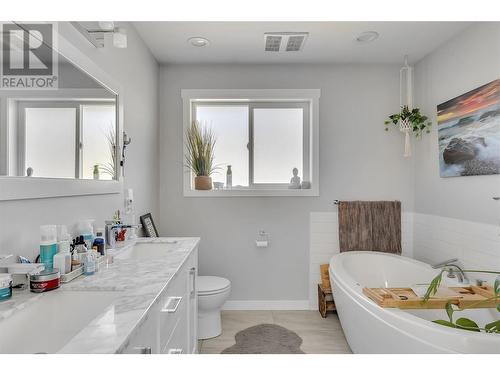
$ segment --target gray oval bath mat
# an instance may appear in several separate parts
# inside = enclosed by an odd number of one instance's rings
[[[305,354],[300,348],[302,341],[301,337],[294,332],[287,329],[281,326],[273,324],[260,324],[246,329],[239,332],[235,335],[236,344],[223,350],[220,354]]]

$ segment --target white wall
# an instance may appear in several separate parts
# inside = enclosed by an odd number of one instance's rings
[[[459,257],[467,267],[500,268],[499,217],[500,203],[492,201],[492,197],[500,195],[500,175],[445,178],[440,178],[439,173],[436,110],[437,105],[500,77],[500,23],[481,23],[467,29],[415,65],[416,103],[424,113],[432,116],[434,127],[431,134],[418,142],[415,154],[415,234],[414,254],[416,258],[432,262],[443,260],[452,257]]]
[[[309,286],[309,229],[310,211],[329,212],[336,210],[332,205],[333,199],[401,199],[405,211],[413,211],[413,192],[412,161],[403,158],[403,139],[397,130],[386,134],[383,124],[385,117],[397,110],[399,103],[399,66],[285,65],[169,65],[161,67],[160,100],[160,210],[161,214],[160,229],[163,235],[199,235],[202,239],[200,247],[200,273],[229,277],[233,285],[231,300],[279,300],[308,302]],[[203,89],[244,88],[252,89],[306,88],[321,89],[320,110],[320,197],[184,198],[182,192],[182,112],[181,89]],[[254,242],[260,229],[266,230],[272,236],[270,248],[256,249]]]
[[[124,88],[124,126],[133,143],[127,148],[124,186],[134,188],[136,213],[139,215],[150,211],[158,217],[158,82],[158,65],[131,24],[122,24],[128,31],[128,49],[118,49],[111,47],[96,49],[68,23],[59,23],[59,30],[65,38],[82,51]],[[111,218],[115,210],[124,207],[122,194],[108,195],[0,202],[0,253],[14,253],[34,257],[38,250],[39,224],[73,224],[79,219],[94,218],[101,226],[105,219]]]

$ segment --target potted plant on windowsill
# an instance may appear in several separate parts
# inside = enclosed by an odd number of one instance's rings
[[[195,176],[194,180],[195,190],[212,190],[212,180],[211,176],[217,168],[214,164],[214,153],[216,141],[216,137],[214,133],[211,129],[206,127],[202,128],[198,122],[193,122],[190,127],[186,130],[186,150],[187,152],[185,156],[186,162],[186,166]]]

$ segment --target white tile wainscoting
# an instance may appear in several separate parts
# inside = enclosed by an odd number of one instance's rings
[[[426,214],[405,212],[402,216],[402,243],[403,251],[402,255],[414,258],[430,264],[453,258],[458,258],[461,264],[468,269],[500,270],[500,227],[496,225],[474,222]],[[330,261],[331,257],[339,252],[338,227],[338,213],[334,212],[311,212],[310,217],[310,246],[309,295],[309,309],[317,309],[317,284],[320,280],[319,265]],[[478,278],[490,282],[495,277],[482,274],[469,274],[471,282]]]
[[[336,210],[331,212],[311,212],[310,217],[310,229],[309,282],[309,308],[312,310],[318,308],[317,297],[317,285],[320,280],[320,273],[319,268],[320,264],[328,263],[333,255],[339,253],[338,222],[338,214]],[[413,213],[403,212],[402,217],[402,255],[412,257],[413,255]]]
[[[414,213],[414,258],[429,263],[435,263],[452,258],[458,258],[464,267],[469,269],[500,270],[500,227],[496,225],[461,220],[445,217]],[[469,274],[471,281],[475,279],[490,280],[485,274]]]

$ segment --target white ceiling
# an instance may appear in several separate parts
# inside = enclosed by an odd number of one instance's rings
[[[405,54],[410,55],[410,62],[416,62],[471,24],[470,22],[133,22],[134,26],[159,62],[165,63],[401,63]],[[264,32],[285,32],[287,31],[298,32],[309,32],[309,36],[301,52],[264,52]],[[362,31],[377,31],[381,36],[372,43],[360,44],[354,40]],[[196,36],[204,37],[210,40],[210,45],[205,47],[194,47],[187,43],[187,39]]]

